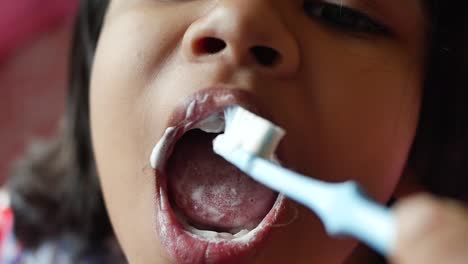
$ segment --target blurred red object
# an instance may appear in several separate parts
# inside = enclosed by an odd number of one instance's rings
[[[54,27],[61,23],[68,18],[72,18],[77,9],[78,1],[74,0],[6,0],[0,2],[0,62],[13,51],[28,41],[34,39],[37,35]]]
[[[78,1],[70,0],[9,0],[0,2],[0,185],[6,179],[13,161],[20,156],[27,144],[37,138],[49,137],[53,135],[63,111],[65,90],[67,84],[68,64],[68,56],[73,23]]]

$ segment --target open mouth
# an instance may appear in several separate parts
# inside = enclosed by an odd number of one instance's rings
[[[191,97],[174,112],[166,132],[154,149],[151,158],[151,163],[156,172],[157,227],[160,240],[175,263],[237,263],[251,259],[263,243],[272,226],[277,220],[284,207],[284,197],[256,182],[212,151],[212,140],[220,133],[224,132],[224,109],[233,105],[251,106],[245,92],[228,89],[208,89],[200,92]]]

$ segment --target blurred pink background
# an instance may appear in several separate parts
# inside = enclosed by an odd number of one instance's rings
[[[12,164],[22,153],[26,145],[34,139],[42,139],[52,137],[56,132],[57,124],[62,114],[64,107],[64,98],[67,85],[68,63],[68,53],[70,48],[73,23],[77,8],[77,1],[71,0],[13,0],[0,2],[0,163],[0,183],[4,182],[9,173]]]

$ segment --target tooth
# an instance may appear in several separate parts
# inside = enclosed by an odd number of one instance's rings
[[[224,131],[225,123],[223,117],[223,115],[219,113],[216,113],[203,120],[196,125],[196,128],[198,128],[207,133],[220,133]]]

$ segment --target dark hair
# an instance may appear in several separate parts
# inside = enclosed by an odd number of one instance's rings
[[[438,0],[430,0],[429,5],[429,11],[432,15],[431,30],[429,36],[431,45],[429,51],[421,113],[418,130],[409,160],[409,166],[414,169],[420,183],[434,194],[463,200],[467,199],[466,189],[468,185],[468,90],[466,77],[468,76],[468,28],[468,2],[463,0],[448,1]]]
[[[36,143],[32,145],[23,160],[18,162],[8,182],[11,195],[11,205],[15,216],[14,229],[15,234],[26,247],[35,247],[45,239],[55,237],[65,233],[74,234],[81,239],[83,243],[92,246],[100,243],[112,234],[112,230],[104,204],[96,172],[92,149],[89,125],[89,81],[94,52],[101,28],[108,0],[87,0],[81,2],[79,13],[76,19],[71,53],[68,96],[66,102],[66,111],[60,129],[58,138],[49,143]]]
[[[24,160],[20,162],[9,182],[12,206],[15,216],[15,232],[18,238],[28,246],[34,246],[46,238],[68,232],[76,233],[89,244],[98,243],[104,238],[112,234],[96,173],[90,137],[89,110],[88,100],[90,69],[92,65],[94,49],[99,35],[108,0],[84,0],[81,5],[80,12],[76,23],[70,73],[71,79],[64,121],[57,140],[41,146],[32,146]],[[416,171],[420,182],[434,193],[460,199],[464,198],[468,172],[468,91],[465,86],[468,67],[468,31],[465,27],[468,15],[467,2],[463,0],[444,1],[431,0],[428,4],[431,16],[431,28],[427,70],[423,98],[422,110],[419,126],[408,164]]]

